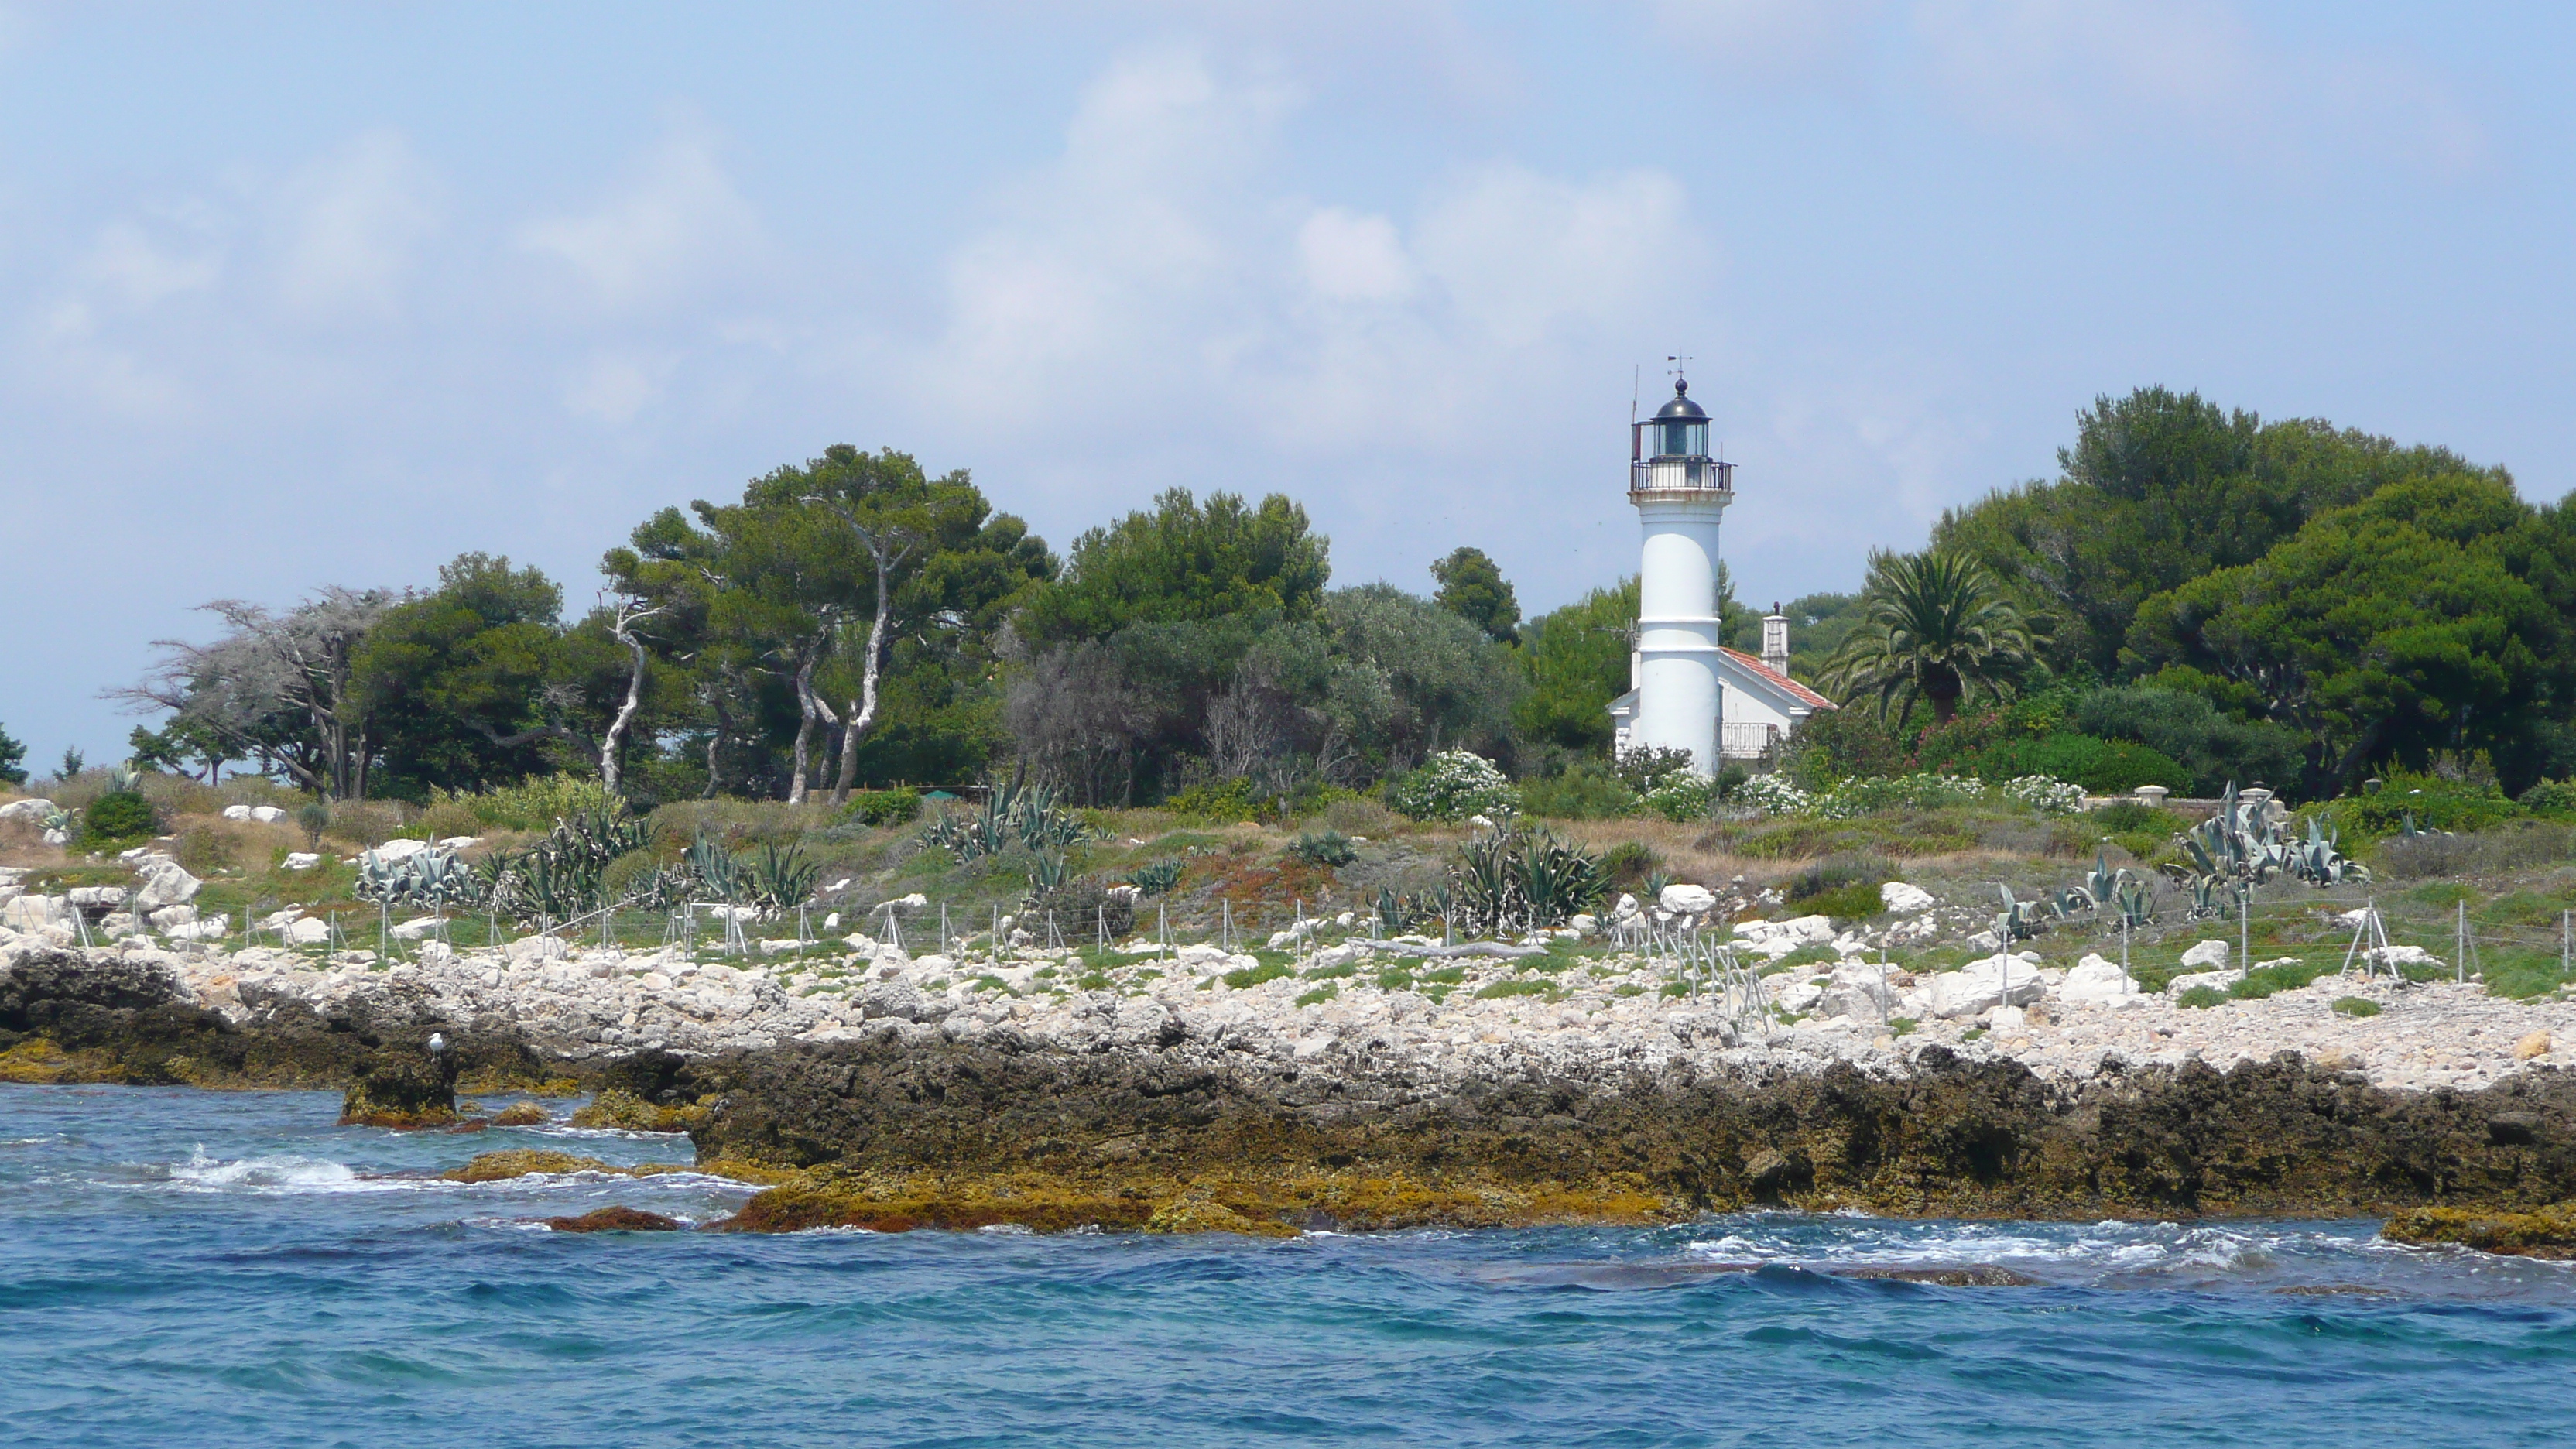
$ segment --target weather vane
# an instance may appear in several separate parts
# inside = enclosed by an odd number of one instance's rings
[[[1676,364],[1668,370],[1669,374],[1679,379],[1685,371],[1687,363],[1694,359],[1688,355],[1677,354],[1668,356],[1667,361]]]

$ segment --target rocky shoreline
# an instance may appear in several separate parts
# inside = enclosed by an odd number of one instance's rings
[[[1260,1232],[1671,1219],[1756,1205],[1908,1215],[2041,1218],[2374,1215],[2421,1209],[2532,1215],[2576,1197],[2576,1077],[2544,1062],[2521,1063],[2480,1088],[2409,1089],[2287,1050],[2230,1066],[2101,1058],[2085,1073],[2047,1073],[2007,1053],[1927,1044],[1862,1060],[1735,1044],[1710,1015],[1673,1002],[1663,1051],[1614,1054],[1481,1039],[1467,1054],[1409,1055],[1363,1039],[1313,1051],[1137,996],[1073,1018],[1081,1031],[887,1014],[713,1052],[564,1050],[560,1012],[461,1012],[395,971],[364,973],[368,987],[320,997],[243,990],[238,958],[38,946],[0,960],[0,1078],[351,1087],[352,1115],[373,1100],[389,1123],[435,1122],[455,1090],[595,1090],[591,1121],[690,1134],[701,1162],[734,1164],[766,1186],[732,1226],[767,1229],[992,1225]]]

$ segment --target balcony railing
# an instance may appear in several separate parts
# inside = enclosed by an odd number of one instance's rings
[[[1720,743],[1720,758],[1743,760],[1760,759],[1784,734],[1779,725],[1767,723],[1744,723],[1726,722],[1721,724]]]
[[[1631,491],[1639,493],[1670,491],[1731,491],[1732,464],[1695,456],[1668,456],[1632,460]]]

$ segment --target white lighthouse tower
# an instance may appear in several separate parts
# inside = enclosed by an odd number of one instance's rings
[[[1698,773],[1713,777],[1720,765],[1722,636],[1718,607],[1719,536],[1722,514],[1732,499],[1731,466],[1710,457],[1708,415],[1687,394],[1687,380],[1677,376],[1674,396],[1649,420],[1632,424],[1632,457],[1629,496],[1641,520],[1640,614],[1635,652],[1635,713],[1626,735],[1628,745],[1687,750]]]

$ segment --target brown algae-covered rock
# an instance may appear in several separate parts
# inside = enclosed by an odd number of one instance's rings
[[[551,1121],[549,1114],[534,1102],[521,1101],[506,1108],[491,1118],[491,1125],[501,1127],[536,1126]]]
[[[2450,1207],[2423,1207],[2391,1215],[2381,1231],[2388,1240],[2421,1246],[2448,1245],[2467,1247],[2490,1253],[2548,1259],[2576,1259],[2576,1200],[2526,1212],[2496,1211]]]
[[[455,1068],[449,1055],[421,1050],[414,1052],[387,1052],[361,1070],[344,1095],[340,1124],[405,1129],[452,1126],[459,1121],[454,1090]]]
[[[603,1088],[591,1102],[576,1110],[570,1120],[572,1126],[674,1134],[687,1132],[707,1121],[708,1109],[694,1103],[664,1106],[617,1088]]]
[[[599,1159],[543,1149],[510,1149],[478,1154],[463,1166],[441,1174],[444,1180],[465,1183],[477,1183],[506,1180],[524,1176],[561,1174],[586,1171],[612,1174],[623,1171]]]
[[[608,1232],[653,1232],[682,1230],[683,1225],[677,1220],[657,1214],[620,1205],[612,1205],[578,1216],[557,1216],[540,1220],[552,1231],[579,1233]]]

